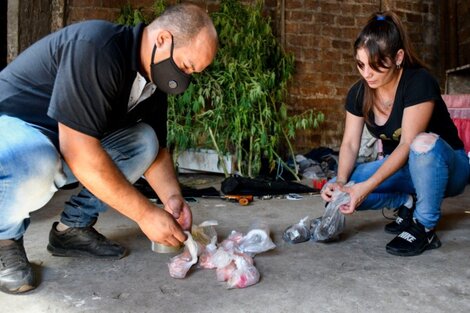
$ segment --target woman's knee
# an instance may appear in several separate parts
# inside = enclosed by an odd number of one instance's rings
[[[418,153],[426,153],[433,149],[439,136],[433,133],[427,133],[423,132],[423,133],[418,134],[411,144],[411,151]]]

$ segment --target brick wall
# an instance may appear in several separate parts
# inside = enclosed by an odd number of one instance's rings
[[[79,21],[91,19],[103,19],[112,21],[116,20],[120,13],[121,8],[130,3],[133,8],[141,8],[145,17],[153,16],[153,12],[152,8],[155,1],[153,0],[73,0],[69,0],[67,8],[67,14],[66,23],[71,24]],[[193,0],[192,2],[202,6],[207,6],[208,11],[213,10],[217,6],[218,0]],[[173,4],[179,2],[176,0],[167,0],[167,4]]]
[[[317,129],[302,132],[297,138],[296,147],[300,150],[307,150],[316,145],[322,145],[332,147],[338,147],[340,143],[344,126],[344,100],[350,86],[360,78],[353,60],[352,45],[357,35],[372,13],[382,10],[394,10],[402,19],[408,31],[418,53],[425,62],[434,66],[439,65],[437,56],[438,50],[437,39],[436,6],[432,0],[400,1],[373,1],[369,0],[355,1],[343,1],[287,0],[285,25],[286,49],[295,53],[297,73],[290,87],[289,102],[293,111],[297,112],[310,108],[315,108],[325,113],[325,122]]]
[[[457,6],[457,16],[458,42],[458,62],[460,66],[470,64],[470,1],[466,0],[459,0]]]
[[[115,21],[119,15],[121,8],[129,2],[135,2],[137,1],[117,0],[113,1],[109,0],[70,0],[68,3],[66,13],[66,25],[85,20],[94,19],[102,19],[111,21]],[[139,1],[136,6],[151,7],[153,1]]]
[[[381,0],[265,0],[266,12],[273,18],[273,27],[287,51],[294,53],[296,60],[296,75],[290,84],[288,101],[291,112],[300,112],[311,107],[325,114],[326,121],[317,129],[302,131],[297,135],[295,145],[297,152],[305,152],[319,145],[337,148],[340,143],[344,126],[344,99],[349,88],[359,77],[353,61],[352,44],[359,31],[371,14],[377,11],[392,9],[402,18],[418,54],[431,68],[434,73],[442,73],[439,51],[439,3],[433,0],[411,0],[403,1]],[[143,7],[145,13],[150,14],[153,0],[69,0],[66,12],[66,25],[82,20],[97,18],[115,21],[119,13],[121,7],[129,2],[135,7]],[[462,19],[462,31],[467,39],[461,42],[462,48],[469,52],[470,39],[468,19]],[[207,7],[209,12],[217,7],[218,0],[199,0],[194,2]],[[457,2],[468,12],[468,0],[452,0]],[[256,0],[243,0],[248,3]],[[177,2],[169,0],[169,4]]]

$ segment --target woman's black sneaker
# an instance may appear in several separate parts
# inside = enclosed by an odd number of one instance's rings
[[[385,226],[385,232],[393,234],[398,234],[408,227],[412,223],[414,208],[415,210],[415,201],[412,208],[409,208],[403,205],[396,209],[397,213],[395,221],[392,222],[386,225]]]
[[[53,225],[49,235],[49,242],[47,249],[52,255],[57,256],[82,257],[108,258],[113,259],[119,259],[127,255],[127,249],[115,242],[107,239],[106,237],[96,231],[92,226],[77,228],[71,227],[63,231],[59,231],[55,228],[59,222],[55,222]]]
[[[35,288],[34,283],[34,278],[31,266],[26,255],[23,244],[23,240],[22,238],[18,240],[0,240],[0,291],[12,294],[17,294],[26,292]]]
[[[390,242],[386,246],[386,251],[391,254],[399,256],[413,256],[421,254],[422,252],[426,250],[439,248],[442,245],[434,230],[426,231],[424,226],[414,219],[413,218],[411,225],[403,231]]]

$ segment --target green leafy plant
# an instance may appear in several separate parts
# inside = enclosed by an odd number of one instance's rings
[[[132,7],[130,3],[128,3],[128,4],[122,7],[120,11],[120,15],[118,16],[117,23],[127,25],[136,25],[142,22],[147,24],[147,21],[142,12],[142,8],[134,9]]]
[[[294,57],[282,49],[272,31],[269,18],[263,15],[263,1],[259,0],[250,5],[245,5],[236,0],[220,0],[220,10],[211,14],[219,39],[219,49],[214,62],[202,73],[193,75],[192,83],[184,94],[169,98],[168,143],[173,150],[175,158],[182,151],[188,148],[211,148],[217,151],[220,160],[229,153],[237,159],[237,171],[242,175],[253,177],[259,173],[264,159],[272,170],[277,162],[284,163],[279,152],[285,146],[292,156],[294,152],[291,142],[297,130],[318,126],[323,120],[323,113],[311,110],[295,115],[289,115],[285,100],[287,93],[287,85],[294,72]],[[156,0],[154,6],[155,13],[161,12],[166,5],[165,0]],[[225,162],[220,162],[226,175]],[[295,176],[295,172],[284,164]]]

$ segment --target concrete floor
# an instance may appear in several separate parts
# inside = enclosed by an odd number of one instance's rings
[[[346,230],[340,242],[327,244],[308,242],[295,245],[286,244],[282,239],[284,229],[308,214],[311,218],[322,215],[323,203],[318,195],[307,195],[300,201],[282,199],[258,200],[245,207],[219,199],[200,199],[192,205],[195,224],[210,219],[218,220],[218,237],[223,239],[233,230],[245,231],[254,219],[261,218],[269,223],[276,249],[256,256],[255,261],[261,276],[260,283],[247,288],[226,290],[223,283],[217,282],[215,272],[211,270],[193,270],[185,279],[177,280],[169,276],[167,263],[172,255],[155,253],[151,249],[151,244],[134,223],[114,211],[107,212],[100,217],[96,227],[103,234],[126,245],[130,250],[130,255],[118,261],[52,257],[46,250],[50,226],[58,218],[64,199],[77,190],[59,191],[46,207],[32,214],[32,223],[25,236],[25,245],[28,256],[40,281],[39,287],[28,295],[13,296],[0,293],[1,312],[25,312],[182,312],[296,312],[470,312],[470,184],[463,195],[444,200],[442,219],[438,229],[438,234],[443,244],[440,249],[428,251],[417,257],[398,257],[387,254],[384,245],[394,237],[382,231],[387,221],[380,212],[361,212],[347,218]],[[184,177],[189,181],[198,182],[193,177]]]

